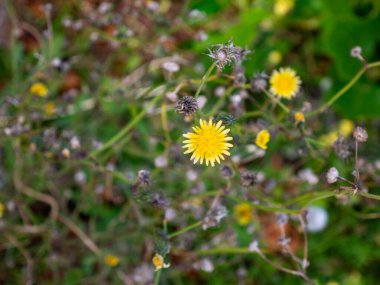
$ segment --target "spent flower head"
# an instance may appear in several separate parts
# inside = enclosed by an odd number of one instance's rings
[[[251,88],[253,92],[261,92],[267,88],[268,84],[268,80],[269,76],[263,72],[253,75],[253,76],[250,83],[251,84]]]
[[[234,138],[226,136],[230,130],[225,128],[222,124],[221,120],[216,123],[215,124],[210,117],[208,122],[204,120],[200,119],[200,127],[193,127],[194,133],[187,133],[182,135],[187,139],[183,141],[184,145],[183,148],[188,148],[183,154],[193,153],[190,160],[194,160],[194,164],[200,161],[201,165],[205,161],[207,167],[211,162],[211,166],[215,166],[215,161],[220,164],[220,160],[224,160],[224,155],[230,155],[229,148],[233,147],[232,143],[227,143]]]
[[[359,142],[363,142],[367,141],[368,137],[368,135],[367,131],[363,128],[359,127],[356,127],[353,133],[354,138]]]
[[[339,176],[339,170],[338,172],[337,168],[333,167],[329,169],[326,175],[327,182],[330,184],[332,184],[336,182],[338,180]]]
[[[177,102],[176,111],[187,116],[191,115],[197,111],[199,107],[198,106],[197,100],[193,97],[189,96],[185,96]]]
[[[240,63],[245,57],[249,52],[249,51],[240,47],[234,46],[234,44],[231,39],[227,43],[214,45],[209,49],[209,53],[208,56],[212,58],[214,61],[219,70],[221,70],[227,65],[233,62],[235,62]]]
[[[270,78],[270,84],[271,88],[270,89],[273,94],[279,97],[290,99],[295,96],[298,92],[300,87],[301,81],[294,70],[288,67],[286,68],[280,68],[279,70],[275,70],[272,74]]]

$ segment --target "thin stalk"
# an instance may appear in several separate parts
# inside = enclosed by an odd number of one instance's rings
[[[198,97],[206,81],[215,67],[216,66],[215,61],[209,68],[205,74],[202,78],[202,79],[198,88],[195,94],[195,98],[199,98]]]
[[[170,239],[174,237],[182,234],[189,231],[202,225],[203,222],[201,221],[199,221],[195,223],[186,227],[175,232],[169,235],[168,238]]]
[[[159,270],[155,272],[154,285],[158,285],[159,283],[160,278],[162,269]]]
[[[113,145],[117,142],[129,132],[144,116],[147,112],[161,97],[160,95],[156,95],[151,101],[138,115],[134,117],[132,121],[128,124],[120,131],[104,144],[90,153],[90,156],[95,157],[100,153],[107,149]]]
[[[269,92],[265,89],[262,89],[265,94],[275,103],[279,105],[286,113],[289,113],[290,112],[289,108],[286,107],[279,99],[274,96]]]
[[[323,112],[327,109],[337,100],[351,88],[360,78],[366,71],[372,68],[379,67],[380,65],[380,61],[379,61],[364,65],[355,75],[347,84],[336,93],[334,94],[330,100],[314,111],[307,114],[307,117],[313,116]]]

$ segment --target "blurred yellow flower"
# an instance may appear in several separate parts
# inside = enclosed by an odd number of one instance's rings
[[[289,12],[289,11],[293,9],[294,5],[294,0],[276,0],[275,4],[274,5],[274,13],[279,16],[283,16]]]
[[[280,63],[282,59],[282,54],[278,51],[273,51],[269,53],[268,58],[269,63],[273,64],[271,65],[276,65]]]
[[[256,145],[263,149],[267,149],[267,145],[270,140],[270,134],[268,130],[261,130],[257,135],[255,142]]]
[[[2,218],[4,213],[5,208],[4,204],[0,202],[0,218]]]
[[[34,83],[30,88],[30,90],[29,90],[31,94],[36,95],[40,97],[46,97],[48,93],[48,90],[46,86],[42,83]]]
[[[338,133],[337,131],[333,131],[331,132],[321,136],[320,139],[320,141],[324,144],[331,146],[338,138]]]
[[[108,256],[107,254],[104,258],[105,265],[106,264],[111,267],[113,267],[117,266],[120,262],[119,258],[116,256],[108,254]]]
[[[193,127],[194,133],[189,133],[182,135],[188,139],[183,141],[184,145],[183,148],[188,148],[183,154],[193,153],[190,160],[194,160],[194,164],[200,160],[201,165],[205,159],[207,167],[211,162],[211,166],[215,166],[215,161],[220,164],[220,159],[224,160],[224,155],[230,155],[229,148],[233,147],[233,145],[227,142],[234,138],[226,136],[230,130],[225,128],[225,126],[222,126],[222,120],[215,124],[210,118],[208,123],[204,120],[200,119],[200,127]]]
[[[290,68],[280,68],[279,70],[275,70],[272,74],[270,78],[271,92],[276,95],[283,98],[290,99],[295,96],[299,89],[301,82],[299,78],[294,70]]]
[[[344,119],[340,121],[338,129],[339,134],[345,137],[348,137],[352,132],[355,126],[353,122],[347,119]]]
[[[157,271],[163,268],[166,268],[170,267],[170,264],[168,264],[164,263],[164,259],[163,258],[160,254],[156,253],[152,260],[152,262],[155,267],[155,271]]]
[[[294,119],[296,122],[297,123],[301,123],[305,122],[305,117],[303,113],[301,112],[296,112],[294,115]]]
[[[56,107],[54,103],[53,102],[49,102],[45,104],[43,109],[45,114],[45,115],[50,116],[54,114],[56,109]]]
[[[253,209],[251,204],[247,202],[246,202],[238,204],[234,208],[234,215],[236,219],[240,225],[246,225],[250,223],[253,219]]]

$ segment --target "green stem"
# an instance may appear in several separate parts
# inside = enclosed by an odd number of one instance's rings
[[[269,92],[267,90],[263,89],[263,92],[273,101],[277,104],[287,113],[291,112],[290,111],[289,108],[286,107],[279,99],[274,96]]]
[[[215,248],[203,250],[200,250],[196,251],[196,254],[199,255],[221,254],[251,254],[255,253],[251,251],[247,248],[233,247],[221,247],[219,248]]]
[[[175,232],[169,235],[168,238],[170,239],[176,236],[180,235],[197,227],[201,226],[203,222],[201,221],[199,221],[195,223],[186,227]]]
[[[156,95],[150,102],[138,115],[134,117],[132,121],[128,124],[120,131],[103,145],[97,149],[96,149],[90,153],[90,156],[95,157],[100,153],[112,146],[114,144],[127,134],[144,116],[147,112],[161,97],[161,95]]]
[[[334,94],[330,100],[314,111],[308,114],[307,113],[307,117],[313,116],[322,113],[344,94],[355,84],[366,71],[372,68],[379,67],[380,65],[380,61],[376,61],[378,62],[372,62],[374,63],[364,65],[355,75],[345,86],[336,93]]]
[[[159,283],[160,278],[162,269],[159,270],[155,272],[154,285],[158,285]]]
[[[205,83],[207,79],[208,78],[215,67],[216,65],[214,62],[209,68],[205,74],[202,78],[202,79],[198,88],[195,95],[195,98],[198,98],[199,94],[200,94],[201,90]]]
[[[359,191],[357,193],[361,196],[371,199],[378,200],[380,200],[380,196],[378,195],[368,193]]]

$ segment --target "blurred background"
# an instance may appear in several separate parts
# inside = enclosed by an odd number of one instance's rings
[[[228,66],[203,88],[198,103],[205,114],[216,107],[222,113],[234,114],[236,122],[230,131],[236,142],[232,155],[240,170],[260,172],[263,178],[253,192],[239,185],[238,172],[231,181],[221,177],[219,167],[194,166],[181,150],[182,135],[197,121],[174,112],[176,101],[186,95],[193,96],[212,60],[207,54],[212,45],[226,43],[231,39],[235,45],[251,50],[243,64],[246,83],[258,72],[271,73],[275,68],[291,66],[302,80],[302,92],[288,106],[293,110],[299,110],[307,103],[312,110],[323,104],[354,77],[362,66],[360,61],[350,56],[352,47],[360,46],[366,62],[380,61],[380,0],[206,0],[151,1],[137,0],[104,1],[88,0],[43,1],[35,0],[2,0],[0,4],[0,217],[0,284],[153,284],[154,268],[151,260],[159,245],[171,248],[167,258],[172,266],[161,273],[160,284],[305,284],[302,279],[276,270],[254,254],[205,253],[201,251],[221,247],[247,247],[254,237],[273,259],[286,265],[288,261],[278,250],[276,242],[279,235],[273,211],[255,209],[250,225],[242,225],[236,215],[236,202],[248,199],[292,209],[312,206],[315,224],[309,221],[309,276],[318,284],[374,285],[379,283],[380,245],[380,209],[377,201],[356,197],[343,196],[315,201],[305,194],[333,190],[323,179],[328,167],[335,166],[347,177],[352,178],[353,155],[341,159],[332,146],[339,134],[346,136],[352,154],[351,132],[355,125],[365,126],[369,135],[368,143],[360,145],[363,188],[379,195],[380,173],[379,141],[380,135],[380,68],[371,69],[325,113],[306,122],[306,132],[318,142],[312,149],[302,141],[282,134],[285,127],[291,134],[299,134],[293,125],[273,126],[275,134],[266,155],[240,164],[255,155],[249,146],[259,125],[272,124],[247,114],[258,109],[247,97],[251,96],[259,103],[265,102],[266,96],[235,87],[230,90],[233,67]],[[227,193],[222,199],[229,213],[219,225],[204,231],[199,227],[166,243],[165,230],[173,232],[204,219],[216,190],[230,188],[240,199],[229,198]],[[294,218],[288,228],[294,252],[302,255],[304,239]],[[149,187],[133,195],[141,180],[140,170],[150,171]],[[244,100],[236,112],[236,100]],[[35,92],[30,89],[36,83],[40,84]],[[304,200],[286,204],[301,196]],[[224,96],[227,89],[231,96]]]

